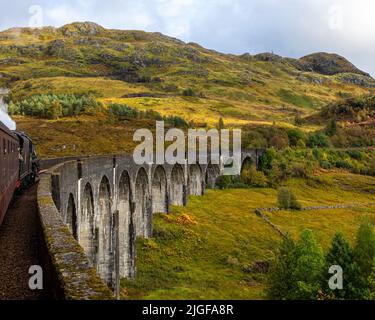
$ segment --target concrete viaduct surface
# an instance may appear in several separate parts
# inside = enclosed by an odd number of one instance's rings
[[[38,201],[40,216],[48,253],[58,278],[64,278],[64,286],[72,285],[68,292],[74,291],[74,286],[79,285],[82,293],[82,286],[95,294],[86,294],[82,297],[73,297],[68,294],[68,298],[100,298],[101,291],[97,292],[89,287],[92,280],[88,281],[87,273],[92,274],[93,270],[109,288],[114,289],[119,278],[135,276],[135,239],[139,236],[148,238],[152,236],[152,219],[154,213],[168,213],[171,205],[185,206],[189,195],[203,195],[206,188],[214,188],[216,179],[221,175],[224,167],[223,163],[215,164],[166,164],[160,165],[154,164],[136,165],[131,155],[118,155],[114,156],[102,156],[44,160],[42,166],[51,168],[43,175],[39,184]],[[249,161],[257,166],[262,150],[246,150],[242,152],[241,168]],[[71,274],[66,274],[67,266],[76,264],[85,268],[75,267]],[[58,241],[54,239],[58,230],[66,228]],[[55,218],[51,226],[47,224],[52,214]],[[60,255],[59,260],[54,256]],[[75,281],[72,277],[79,277]],[[62,287],[63,293],[67,289]]]

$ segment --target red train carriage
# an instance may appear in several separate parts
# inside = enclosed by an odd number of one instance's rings
[[[11,131],[0,121],[0,225],[1,225],[10,202],[13,196],[13,194],[18,184],[19,176],[19,154],[18,150],[19,146],[19,140],[17,136]]]

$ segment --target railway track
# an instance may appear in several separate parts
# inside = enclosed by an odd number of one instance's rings
[[[37,184],[34,184],[20,195],[16,196],[8,210],[3,223],[0,227],[0,300],[32,300],[43,299],[43,291],[39,290],[30,290],[28,284],[30,276],[28,272],[31,265],[41,265],[39,254],[40,243],[36,196],[37,190]]]

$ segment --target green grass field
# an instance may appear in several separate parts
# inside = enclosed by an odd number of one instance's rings
[[[266,274],[255,272],[252,268],[253,264],[261,263],[273,258],[280,236],[268,225],[254,213],[255,208],[275,206],[277,190],[272,189],[254,189],[208,190],[204,197],[190,197],[187,207],[174,207],[169,215],[159,214],[154,217],[154,237],[150,239],[139,239],[137,245],[137,278],[133,280],[122,280],[122,294],[124,299],[264,299]],[[375,178],[350,174],[338,171],[321,173],[316,181],[291,180],[288,184],[304,206],[322,204],[349,203],[367,203],[375,201]],[[352,241],[361,218],[367,215],[375,222],[375,206],[347,209],[286,212],[282,211],[268,215],[273,222],[296,238],[301,230],[308,228],[313,229],[324,250],[328,247],[331,238],[336,230],[340,230]]]

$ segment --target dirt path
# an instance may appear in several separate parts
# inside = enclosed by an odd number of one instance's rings
[[[30,290],[28,286],[29,277],[28,270],[31,265],[39,265],[38,249],[39,245],[38,227],[36,197],[37,185],[35,184],[14,200],[6,215],[3,223],[0,227],[0,300],[7,299],[26,299],[31,300],[43,298],[42,291],[35,290],[35,291]]]

